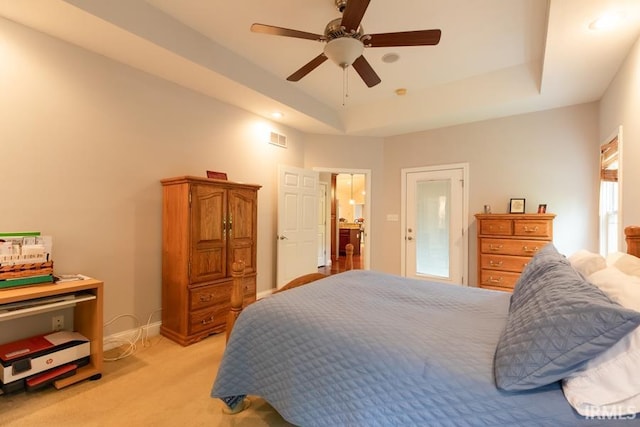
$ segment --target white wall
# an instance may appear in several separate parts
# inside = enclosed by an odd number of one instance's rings
[[[387,214],[400,214],[401,168],[458,163],[470,163],[469,189],[470,199],[469,268],[470,284],[476,284],[476,231],[474,214],[482,211],[484,204],[490,204],[494,213],[507,212],[510,197],[526,198],[526,212],[536,212],[538,204],[547,203],[547,212],[557,214],[554,224],[554,242],[561,252],[570,254],[581,248],[597,250],[597,206],[598,154],[597,103],[569,107],[387,138],[384,143],[384,164],[383,195],[375,212],[378,222],[384,224],[379,232],[384,243],[384,254],[378,252],[374,266],[378,269],[394,273],[400,273],[401,222],[386,221]]]
[[[276,186],[278,163],[303,166],[303,134],[292,129],[279,127],[247,112],[217,101],[0,18],[0,156],[2,160],[2,178],[0,182],[0,231],[37,230],[54,237],[54,271],[58,273],[83,273],[105,281],[105,321],[119,314],[134,314],[143,321],[161,306],[161,178],[182,175],[204,176],[207,169],[227,172],[230,179],[263,185],[259,192],[258,292],[272,288],[274,283]],[[267,144],[269,127],[288,135],[289,150]],[[114,332],[132,327],[124,321],[114,325]]]
[[[638,196],[638,185],[640,181],[640,122],[640,39],[638,39],[602,99],[600,106],[600,130],[599,137],[601,144],[621,125],[623,129],[622,158],[623,163],[621,171],[622,195],[622,226],[640,225],[640,200]],[[622,244],[621,250],[626,250],[622,234],[619,240]]]

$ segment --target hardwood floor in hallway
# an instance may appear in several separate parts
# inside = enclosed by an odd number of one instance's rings
[[[346,255],[340,255],[337,263],[333,263],[331,266],[327,266],[319,267],[318,270],[319,273],[328,274],[326,275],[336,274],[345,271]],[[362,248],[359,255],[353,255],[353,269],[363,269],[364,258]]]

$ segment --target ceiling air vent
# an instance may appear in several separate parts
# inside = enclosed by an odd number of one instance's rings
[[[287,147],[287,140],[285,135],[279,134],[275,132],[270,132],[270,141],[269,141],[271,144],[285,148]]]

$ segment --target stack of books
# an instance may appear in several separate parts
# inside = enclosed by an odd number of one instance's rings
[[[42,236],[40,232],[20,232],[18,233],[0,233],[0,289],[21,286],[53,282],[52,236]]]

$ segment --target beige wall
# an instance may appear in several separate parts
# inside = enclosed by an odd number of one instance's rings
[[[554,242],[561,252],[568,254],[582,248],[597,250],[596,230],[597,224],[597,182],[598,176],[597,103],[575,106],[387,138],[384,144],[384,162],[383,195],[376,208],[377,223],[383,225],[378,232],[385,248],[373,247],[372,252],[377,254],[374,268],[393,273],[400,273],[401,222],[386,221],[387,214],[400,214],[401,168],[460,163],[469,163],[469,225],[469,277],[472,284],[476,284],[476,231],[474,214],[482,211],[483,205],[490,204],[494,213],[507,212],[510,197],[522,197],[526,199],[526,212],[535,212],[539,203],[548,204],[548,212],[557,214],[554,226]]]
[[[0,19],[0,152],[3,162],[3,178],[0,182],[0,230],[39,230],[54,237],[55,272],[79,272],[103,279],[106,284],[105,321],[120,314],[134,314],[143,320],[160,307],[161,265],[161,178],[187,174],[202,176],[207,168],[227,172],[230,179],[264,185],[259,194],[258,293],[272,288],[275,278],[276,188],[278,164],[340,170],[367,169],[371,171],[371,213],[369,235],[372,269],[400,273],[400,222],[387,222],[387,214],[400,214],[400,172],[402,168],[464,162],[470,163],[470,277],[475,283],[475,223],[472,215],[488,203],[496,212],[505,210],[510,197],[526,197],[529,212],[542,202],[558,215],[555,225],[556,245],[566,254],[581,248],[597,249],[597,146],[610,127],[625,121],[625,159],[627,166],[639,158],[640,123],[632,116],[638,109],[638,45],[600,107],[595,103],[387,138],[308,135],[264,120],[246,112],[23,27]],[[638,223],[639,209],[628,184],[625,200],[625,223]],[[282,149],[266,143],[269,128],[288,135],[289,149]],[[638,171],[628,166],[625,173],[626,182],[638,182]],[[132,327],[125,322],[114,327],[114,332]]]
[[[54,237],[54,270],[59,273],[84,273],[105,281],[105,321],[122,314],[133,314],[145,322],[150,314],[161,307],[161,178],[187,174],[202,176],[209,169],[228,172],[229,179],[264,185],[259,194],[258,292],[270,289],[274,282],[275,191],[278,163],[303,166],[303,134],[288,128],[280,128],[251,114],[0,18],[0,150],[3,177],[0,181],[0,231],[39,230]],[[271,126],[288,136],[289,150],[269,145],[267,131]],[[113,326],[115,331],[132,327],[126,318]]]
[[[602,143],[615,132],[620,125],[623,130],[621,182],[622,188],[622,226],[640,225],[640,200],[638,196],[638,185],[640,181],[640,122],[640,39],[638,39],[602,99],[600,107],[600,125],[599,142]],[[626,248],[623,243],[622,251]]]

